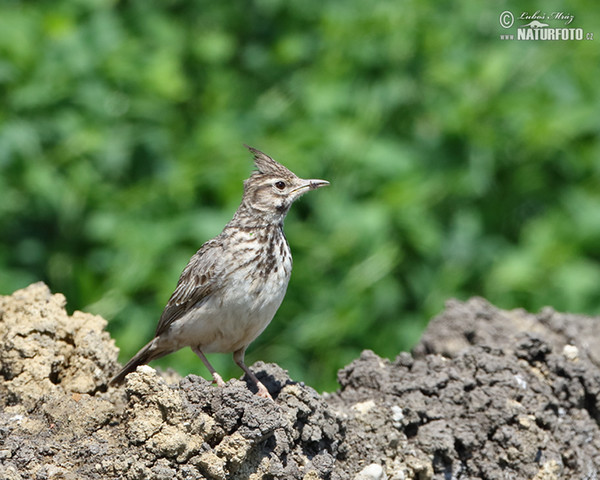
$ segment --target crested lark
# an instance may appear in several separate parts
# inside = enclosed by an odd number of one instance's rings
[[[259,395],[271,399],[270,393],[244,363],[244,354],[250,343],[257,338],[272,320],[285,295],[292,268],[291,252],[283,231],[283,221],[292,203],[306,192],[330,184],[323,180],[304,180],[260,151],[247,147],[252,152],[257,169],[244,183],[244,191],[241,204],[221,234],[204,244],[190,260],[180,276],[178,283],[161,316],[154,338],[137,353],[111,381],[113,385],[122,382],[126,375],[141,365],[188,346],[198,355],[212,375],[214,383],[221,387],[225,383],[206,358],[205,353],[233,353],[234,360],[257,386]]]

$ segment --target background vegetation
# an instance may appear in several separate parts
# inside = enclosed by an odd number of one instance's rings
[[[229,221],[241,198],[242,182],[253,168],[243,142],[263,150],[302,176],[329,179],[332,187],[305,196],[291,211],[285,227],[296,261],[288,294],[273,323],[249,350],[248,361],[277,361],[295,377],[321,389],[335,389],[335,371],[368,347],[389,358],[414,345],[429,319],[442,310],[445,299],[482,295],[503,308],[552,306],[560,310],[600,315],[600,11],[593,2],[530,1],[527,10],[574,14],[572,25],[596,34],[593,41],[520,42],[499,40],[507,32],[498,24],[502,10],[523,11],[523,3],[407,1],[257,0],[252,2],[64,0],[49,2],[0,2],[0,292],[6,294],[40,279],[68,297],[69,307],[103,314],[125,360],[150,339],[163,307],[190,256]],[[189,350],[165,358],[160,365],[206,375],[204,367]],[[211,357],[226,377],[241,375],[228,355]]]

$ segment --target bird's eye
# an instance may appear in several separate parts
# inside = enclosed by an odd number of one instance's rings
[[[279,181],[275,183],[276,188],[280,189],[278,190],[283,190],[285,187],[286,186],[284,182],[283,181]]]

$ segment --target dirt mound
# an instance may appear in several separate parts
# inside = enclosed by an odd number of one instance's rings
[[[340,391],[320,397],[312,388],[293,381],[278,365],[257,363],[252,368],[274,396],[274,403],[251,394],[249,382],[233,379],[221,390],[196,375],[169,383],[148,366],[129,376],[124,387],[107,389],[107,381],[117,370],[117,349],[104,329],[106,322],[100,317],[78,312],[70,316],[64,311],[65,299],[61,294],[52,295],[44,284],[35,284],[8,297],[0,297],[0,479],[259,479],[263,478],[384,480],[416,479],[595,478],[600,474],[600,324],[597,318],[557,313],[548,309],[535,316],[520,310],[505,312],[478,298],[465,303],[449,302],[444,313],[433,320],[413,355],[404,352],[391,362],[367,351],[339,373]]]

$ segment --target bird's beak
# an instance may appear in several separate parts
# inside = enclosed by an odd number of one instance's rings
[[[317,188],[326,187],[330,183],[326,180],[320,180],[313,179],[309,180],[306,180],[307,186],[309,190],[316,190]]]
[[[302,194],[306,192],[304,191],[314,190],[321,187],[330,185],[328,181],[317,179],[310,179],[304,180],[303,178],[303,184],[290,192],[292,193],[300,191],[303,191]]]

